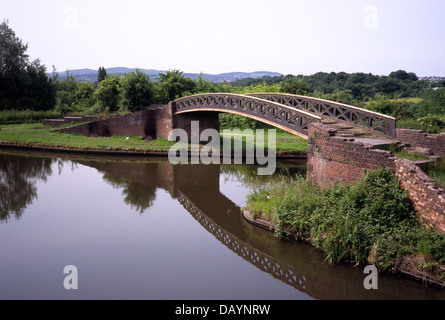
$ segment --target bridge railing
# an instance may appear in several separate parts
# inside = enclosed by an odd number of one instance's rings
[[[312,113],[322,117],[327,117],[334,120],[339,120],[355,126],[357,126],[386,135],[393,137],[397,137],[396,130],[396,125],[397,119],[389,116],[364,109],[344,104],[326,100],[304,96],[276,93],[254,93],[246,95],[268,100]]]
[[[185,97],[174,101],[174,108],[173,113],[178,114],[195,111],[213,111],[226,112],[241,115],[258,120],[279,128],[289,131],[305,138],[308,136],[308,127],[309,123],[322,121],[322,117],[310,112],[266,99],[252,96],[226,93],[213,93],[209,94],[202,94]]]

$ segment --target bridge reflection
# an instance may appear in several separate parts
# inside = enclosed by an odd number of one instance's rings
[[[156,198],[156,190],[161,189],[165,190],[184,207],[197,222],[230,250],[260,270],[306,294],[317,299],[375,299],[405,297],[411,292],[415,295],[420,288],[409,282],[405,288],[402,283],[390,280],[385,282],[383,274],[379,280],[379,290],[367,291],[363,288],[363,273],[349,265],[340,265],[330,266],[323,263],[325,257],[310,246],[292,241],[276,239],[270,231],[253,226],[245,220],[240,211],[240,207],[220,191],[221,177],[236,175],[238,180],[242,177],[248,181],[250,172],[255,175],[256,169],[244,165],[239,167],[212,165],[172,165],[167,161],[138,161],[134,160],[85,158],[67,161],[45,156],[37,157],[26,157],[18,155],[7,155],[0,159],[1,216],[0,221],[7,221],[13,214],[19,218],[26,207],[36,196],[36,181],[41,180],[45,181],[58,166],[67,164],[74,165],[78,164],[94,168],[103,174],[103,179],[116,188],[121,189],[126,203],[143,214],[149,214],[149,210]],[[20,191],[28,194],[19,204],[15,199],[12,193]]]
[[[265,254],[257,249],[242,241],[228,231],[222,228],[197,207],[185,195],[180,192],[178,199],[184,208],[208,231],[218,240],[232,251],[258,268],[266,272],[301,291],[305,291],[306,287],[306,277],[303,275],[299,275],[290,267],[282,264],[272,257]]]
[[[220,192],[220,183],[221,165],[200,165],[174,166],[167,162],[142,163],[132,162],[116,162],[78,161],[80,164],[95,168],[104,174],[104,179],[116,187],[124,188],[123,194],[127,196],[130,189],[134,189],[141,193],[147,192],[146,197],[153,199],[154,187],[166,190],[174,198],[209,232],[219,241],[239,256],[263,271],[303,292],[307,291],[307,278],[304,273],[279,260],[272,255],[277,252],[266,253],[254,246],[255,243],[274,242],[278,241],[270,233],[266,234],[261,230],[248,224],[241,214],[240,207]],[[128,203],[137,208],[141,208],[141,203]],[[135,183],[139,184],[138,188],[134,188]],[[131,199],[139,199],[139,197],[131,197]],[[127,186],[121,182],[128,182]],[[122,183],[115,184],[116,180]]]
[[[120,161],[87,161],[83,160],[78,163],[95,168],[104,174],[104,179],[110,181],[117,179],[139,184],[138,192],[147,192],[149,197],[154,188],[160,188],[165,190],[185,208],[197,222],[223,244],[233,252],[261,270],[268,273],[273,277],[316,299],[334,299],[381,298],[378,292],[366,292],[363,287],[363,274],[357,270],[353,270],[350,266],[339,265],[333,266],[323,263],[325,257],[316,250],[308,245],[290,240],[276,239],[271,232],[254,226],[246,221],[240,212],[241,208],[220,191],[220,180],[222,172],[231,170],[224,166],[216,165],[172,165],[168,162],[158,161],[151,163],[124,162]],[[125,195],[131,189],[121,184]],[[255,172],[245,170],[242,175]],[[131,205],[138,207],[137,202]],[[148,207],[145,212],[149,214]]]

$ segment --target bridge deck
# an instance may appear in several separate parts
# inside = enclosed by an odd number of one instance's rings
[[[310,97],[277,93],[254,93],[245,95],[225,93],[213,93],[190,96],[174,101],[174,114],[197,111],[209,111],[233,113],[255,119],[288,131],[300,136],[307,138],[309,122],[322,122],[338,130],[339,135],[351,136],[376,135],[396,138],[396,119],[391,117],[368,110],[331,101]]]

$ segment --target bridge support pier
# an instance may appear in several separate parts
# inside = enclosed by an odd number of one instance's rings
[[[213,112],[203,111],[186,113],[176,114],[176,102],[170,102],[167,108],[171,111],[172,117],[172,129],[183,129],[187,133],[190,143],[192,127],[191,125],[193,121],[199,121],[199,136],[205,129],[213,129],[219,131],[220,128],[219,123],[219,112]]]

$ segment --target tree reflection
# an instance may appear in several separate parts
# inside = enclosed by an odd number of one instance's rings
[[[0,154],[0,221],[7,221],[13,217],[20,218],[27,206],[31,204],[33,200],[37,198],[37,192],[36,181],[41,180],[46,181],[48,176],[52,174],[52,163],[56,160],[49,158],[25,157],[4,154]]]
[[[103,179],[115,188],[123,188],[122,194],[123,194],[125,203],[135,209],[142,214],[151,207],[156,198],[156,190],[158,188],[154,185],[148,185],[136,182],[133,180],[113,175],[108,173],[104,173]]]

